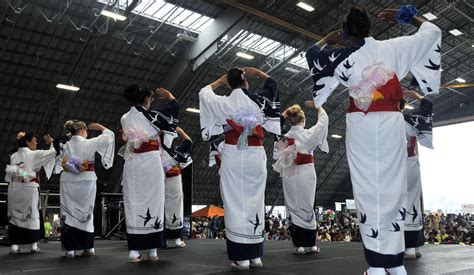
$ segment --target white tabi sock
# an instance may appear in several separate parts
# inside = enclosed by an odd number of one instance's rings
[[[20,249],[19,246],[19,245],[14,244],[12,245],[11,246],[11,251],[16,251]]]
[[[31,250],[37,250],[38,248],[38,243],[36,242],[32,244],[31,245]]]
[[[140,255],[140,253],[136,250],[130,250],[129,254],[129,258],[133,258],[135,259],[139,257]]]
[[[242,261],[235,261],[239,266],[248,267],[250,263],[249,264],[249,260],[244,260]]]
[[[406,248],[405,253],[406,254],[411,255],[415,255],[416,251],[416,249],[414,248]]]
[[[75,251],[74,250],[72,251],[67,251],[66,253],[66,257],[74,257],[75,255]]]
[[[391,268],[387,268],[387,271],[392,275],[407,275],[407,274],[406,270],[404,266],[397,266],[399,267]]]
[[[175,244],[179,246],[179,244],[180,246],[182,242],[180,238],[176,238],[178,239],[175,239]]]
[[[150,249],[148,253],[148,256],[151,257],[157,257],[157,250],[156,248],[154,249]]]
[[[381,268],[369,267],[369,268],[366,273],[368,275],[386,275],[386,273],[385,268]]]

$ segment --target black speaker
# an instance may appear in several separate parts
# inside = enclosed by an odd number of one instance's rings
[[[192,189],[193,181],[193,163],[189,164],[186,168],[182,170],[182,176],[183,192],[184,200],[183,204],[184,210],[184,216],[190,216],[192,212],[192,193],[193,187]]]

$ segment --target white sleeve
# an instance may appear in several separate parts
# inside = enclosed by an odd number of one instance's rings
[[[51,144],[50,148],[47,150],[37,150],[33,151],[34,155],[33,159],[32,168],[31,168],[34,172],[38,172],[41,168],[42,167],[44,167],[47,178],[49,179],[51,175],[54,168],[56,152],[53,145]]]
[[[229,117],[228,114],[229,107],[227,103],[227,96],[222,96],[216,95],[213,91],[210,85],[202,88],[199,94],[200,122],[202,138],[205,140],[209,140],[210,137],[215,135],[222,134],[223,130],[222,125],[226,124],[226,119]]]
[[[113,132],[107,129],[105,129],[102,134],[97,137],[87,140],[87,145],[90,153],[93,154],[96,152],[101,156],[102,164],[106,170],[107,169],[111,168],[113,164],[115,148],[115,136]]]
[[[317,124],[310,128],[304,131],[302,138],[304,146],[307,151],[313,151],[319,146],[322,151],[327,153],[329,151],[329,147],[327,142],[328,126],[329,119],[327,113],[322,108],[318,115],[318,119]]]
[[[437,26],[429,22],[423,22],[416,34],[409,36],[405,36],[383,41],[388,48],[383,48],[382,56],[388,52],[393,52],[391,59],[392,67],[400,80],[404,78],[410,70],[414,76],[415,76],[424,94],[433,93],[438,93],[439,89],[441,73],[440,69],[441,57],[441,40],[442,32]]]

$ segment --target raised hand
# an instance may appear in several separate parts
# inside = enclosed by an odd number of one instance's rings
[[[45,143],[49,145],[53,143],[53,138],[48,134],[45,134],[43,137],[43,141],[44,139]]]
[[[398,10],[396,9],[386,9],[377,15],[380,20],[392,23],[397,23],[396,17]]]
[[[315,108],[314,100],[306,100],[304,104],[307,108]]]
[[[343,31],[340,29],[332,32],[331,32],[328,34],[322,39],[326,44],[330,45],[334,45],[344,42]]]
[[[223,85],[228,85],[227,79],[227,75],[225,74],[221,76],[221,77],[210,84],[209,85],[211,86],[212,90],[216,90],[218,88]]]
[[[106,128],[100,124],[98,123],[91,123],[88,125],[88,129],[96,131],[104,131]]]
[[[423,97],[415,91],[411,90],[404,90],[404,95],[408,97],[416,100],[420,100],[424,98]]]
[[[161,87],[155,90],[155,94],[160,98],[158,99],[166,99],[170,100],[175,98],[171,92]]]
[[[246,67],[242,69],[244,70],[244,71],[247,76],[254,76],[263,79],[267,79],[265,78],[271,77],[269,75],[262,71],[256,68],[252,67]]]
[[[221,85],[227,85],[228,83],[227,78],[227,74],[225,74],[221,76],[218,80]]]

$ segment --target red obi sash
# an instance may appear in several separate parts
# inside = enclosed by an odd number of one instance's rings
[[[417,139],[415,136],[413,136],[409,138],[407,149],[408,157],[411,157],[416,156],[416,152],[415,151]]]
[[[181,175],[181,168],[177,166],[172,167],[165,175],[167,179],[168,178],[174,177],[180,175]]]
[[[142,153],[152,151],[156,151],[160,149],[160,145],[159,141],[155,140],[149,140],[146,142],[142,143],[142,144],[139,148],[135,149],[134,148],[134,153]]]
[[[225,133],[225,142],[226,144],[235,145],[237,144],[240,134],[243,132],[244,128],[233,121],[229,119],[227,119],[227,124],[233,128],[229,131]],[[254,135],[248,136],[248,146],[263,146],[263,128],[259,125],[255,128],[256,132]]]
[[[370,112],[380,112],[384,111],[399,112],[400,101],[403,97],[403,91],[397,76],[395,75],[385,84],[376,90],[383,95],[383,98],[372,102],[367,111],[363,111],[357,108],[352,97],[350,97],[350,103],[348,111],[349,113],[354,112],[362,112],[366,114]]]
[[[151,151],[155,151],[160,149],[160,144],[158,140],[149,140],[146,142],[142,143],[142,144],[139,148],[135,149],[134,148],[134,153],[142,153]],[[120,141],[122,145],[125,145],[127,141],[123,139],[123,135],[124,131],[123,130],[119,130],[120,136]]]
[[[313,155],[309,154],[305,154],[297,153],[297,155],[295,159],[295,164],[297,165],[301,165],[305,164],[314,163]],[[291,138],[287,138],[288,145],[293,145],[295,144],[295,140]]]
[[[215,154],[217,155],[214,155],[216,163],[218,168],[220,168],[221,164],[221,159],[219,154]]]
[[[40,179],[37,173],[37,176],[34,178],[30,180],[30,182],[34,182],[39,184],[40,183]]]

